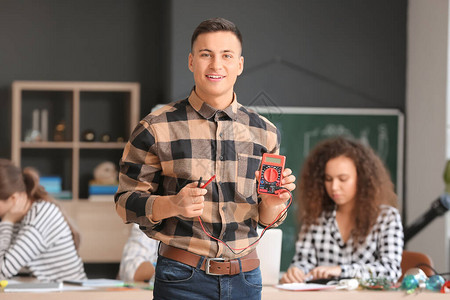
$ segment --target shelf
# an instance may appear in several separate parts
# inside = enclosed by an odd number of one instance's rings
[[[72,142],[21,142],[19,146],[23,149],[29,148],[30,149],[44,149],[48,148],[57,149],[70,149],[74,147],[74,143]]]
[[[61,181],[61,189],[72,195],[72,199],[58,200],[67,213],[73,217],[81,232],[83,240],[80,253],[85,262],[118,262],[129,231],[129,226],[125,226],[114,210],[114,202],[96,202],[87,200],[94,169],[100,164],[106,161],[112,161],[117,168],[125,145],[132,131],[139,121],[139,110],[140,84],[131,82],[75,82],[27,81],[13,81],[12,86],[12,160],[16,165],[24,167],[29,166],[35,168],[41,176],[59,177]]]
[[[103,143],[101,142],[95,142],[89,143],[91,142],[81,142],[78,146],[82,149],[122,149],[125,147],[126,143],[118,142]]]
[[[122,142],[21,142],[19,146],[23,149],[69,149],[73,148],[88,149],[123,149],[126,143]]]

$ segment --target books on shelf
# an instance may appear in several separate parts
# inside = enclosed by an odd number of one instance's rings
[[[114,195],[117,191],[118,187],[118,183],[112,184],[103,184],[93,180],[89,182],[89,196],[88,200],[90,201],[101,202],[113,202],[114,200]]]
[[[118,185],[109,185],[93,184],[89,184],[89,195],[111,195],[115,194],[118,188]]]
[[[62,190],[62,181],[61,177],[57,176],[41,176],[39,182],[39,184],[43,186],[47,192],[52,194],[55,193],[60,193]]]
[[[91,201],[100,202],[113,202],[114,200],[114,195],[116,192],[118,188],[118,184],[104,184],[92,183],[92,181],[89,185],[89,198],[87,198]]]
[[[72,199],[72,192],[70,191],[66,191],[64,190],[57,193],[50,193],[53,198],[60,200],[68,200]]]

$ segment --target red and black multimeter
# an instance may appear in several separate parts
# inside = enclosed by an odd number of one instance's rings
[[[286,157],[285,156],[266,153],[264,153],[262,159],[260,173],[260,179],[258,187],[258,193],[271,194],[280,194],[282,190],[276,189],[281,186],[282,174],[284,169]]]

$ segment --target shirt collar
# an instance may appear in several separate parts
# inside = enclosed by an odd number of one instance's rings
[[[195,91],[195,85],[192,89],[188,100],[191,106],[202,116],[206,119],[210,119],[216,114],[222,112],[226,115],[232,120],[236,121],[237,117],[237,112],[239,105],[237,98],[236,93],[233,93],[233,100],[231,104],[223,110],[216,109],[205,102],[199,97]]]
[[[332,210],[328,210],[324,211],[324,216],[328,225],[333,225],[336,219],[336,208],[335,206]]]

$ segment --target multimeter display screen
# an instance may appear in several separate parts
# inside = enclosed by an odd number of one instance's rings
[[[268,163],[269,162],[279,164],[281,163],[281,159],[277,158],[275,158],[267,156],[265,159]]]

